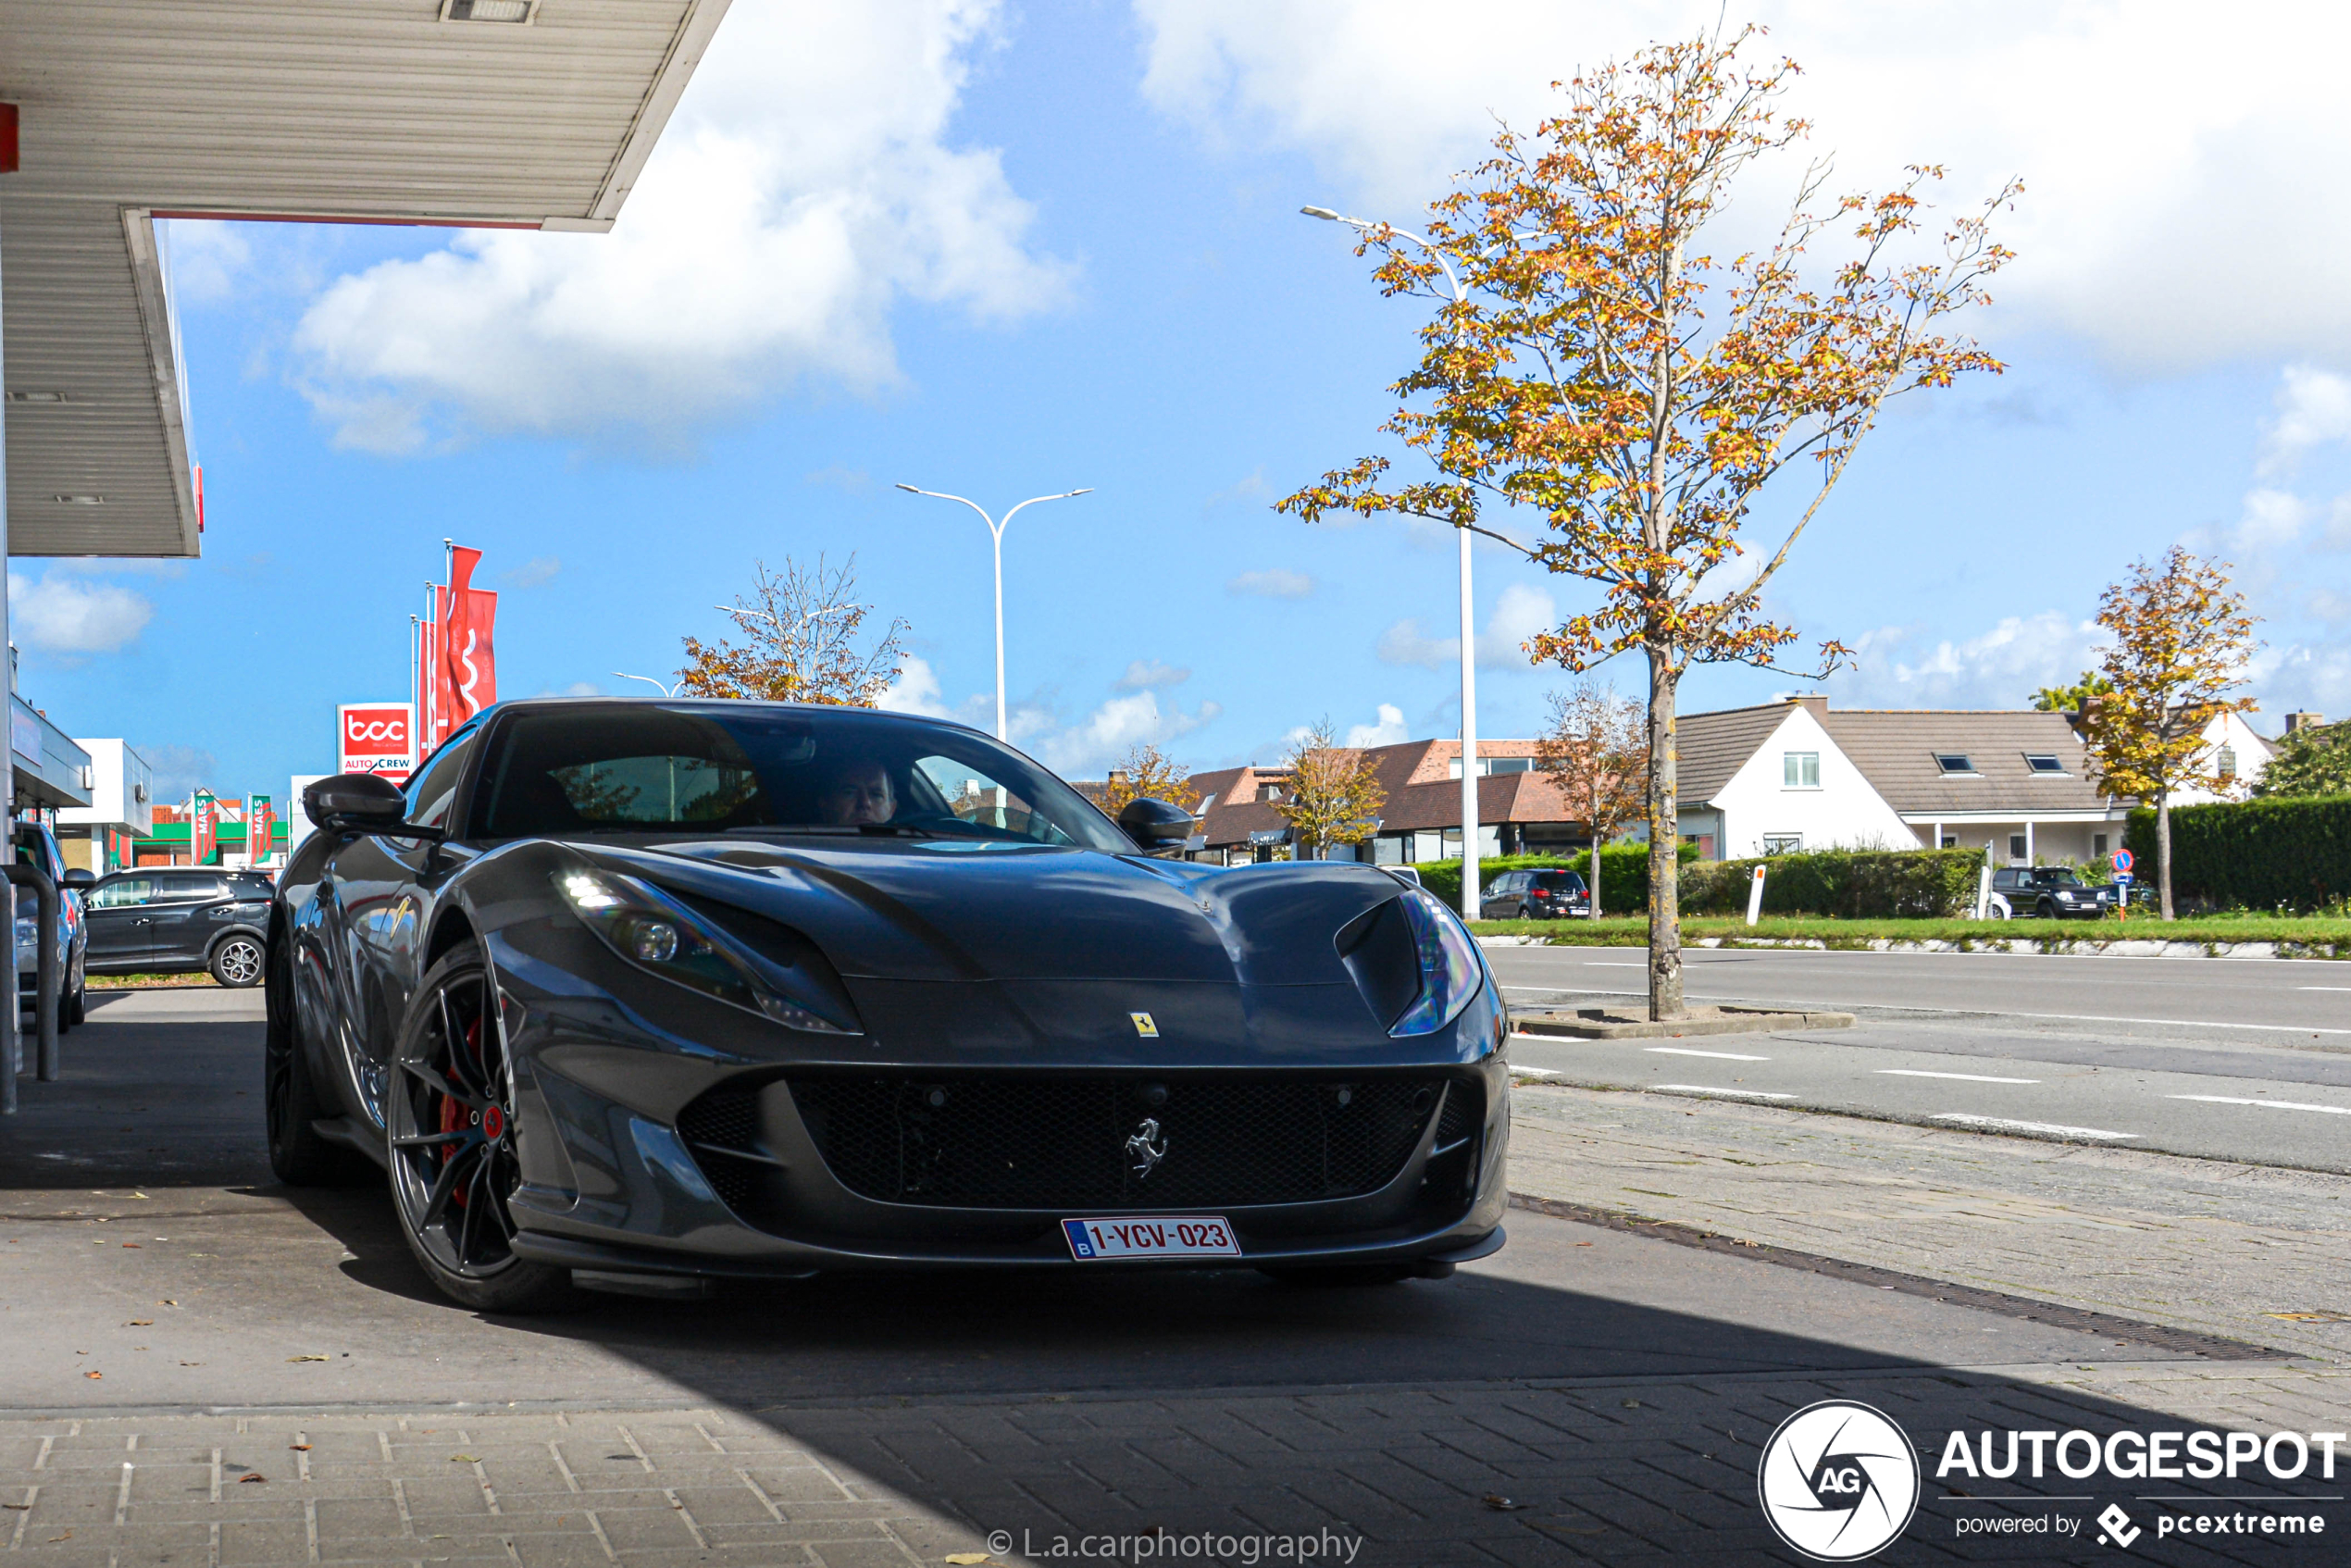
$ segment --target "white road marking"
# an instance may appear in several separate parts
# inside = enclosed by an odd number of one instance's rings
[[[2295,989],[2305,991],[2351,992],[2351,987],[2312,986],[2302,986]]]
[[[1959,1008],[1863,1002],[1849,1005],[1869,1010],[1919,1012],[1956,1015],[1981,1015],[2062,1021],[2116,1022],[2184,1028],[2233,1029],[2351,1037],[2351,1029],[2289,1024],[2265,1024],[2201,1020],[2184,1020],[2112,1015],[2066,1014],[2021,1012],[1988,1007]],[[1745,991],[1725,993],[1686,993],[1693,1000],[1772,1002],[1805,1006],[1822,1006],[1818,998],[1773,998]],[[1505,987],[1501,989],[1539,994],[1589,994],[1646,995],[1647,991],[1613,990],[1593,987]]]
[[[2118,1139],[2137,1139],[2140,1135],[2099,1129],[1951,1113],[1934,1115],[1930,1120],[1992,1130],[2021,1131],[2078,1138]]]
[[[1680,1084],[1663,1084],[1651,1086],[1654,1091],[1768,1101],[1787,1101],[1795,1099],[1794,1095],[1714,1087]]]
[[[1652,1047],[1644,1049],[1648,1052],[1672,1054],[1743,1062],[1766,1062],[1772,1058],[1761,1056],[1680,1048]]]
[[[1647,968],[1646,963],[1624,961],[1594,961],[1586,960],[1584,966],[1605,966]]]
[[[2170,1095],[2165,1098],[2174,1100],[2340,1114],[2351,1114],[2351,1108],[2312,1103],[2203,1095]]]
[[[2041,1080],[1956,1073],[1899,1069],[1878,1069],[1877,1073],[1886,1076],[1902,1076],[1975,1082],[2019,1085],[2037,1084]]]

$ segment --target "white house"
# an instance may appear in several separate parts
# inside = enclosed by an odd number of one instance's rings
[[[101,872],[132,864],[132,841],[152,836],[151,765],[121,739],[78,739],[76,742],[90,757],[91,805],[60,807],[56,815],[56,836],[68,865]]]
[[[1824,697],[1809,696],[1756,707],[1686,716],[1677,721],[1682,829],[1709,859],[1827,848],[1979,847],[2008,865],[2102,856],[2119,847],[2129,805],[2100,795],[2081,738],[2065,714],[2031,711],[1831,710]]]

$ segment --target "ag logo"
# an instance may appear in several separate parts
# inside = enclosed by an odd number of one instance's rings
[[[1759,1494],[1767,1520],[1782,1539],[1804,1556],[1824,1562],[1851,1562],[1871,1556],[1901,1536],[1914,1513],[1921,1491],[1921,1470],[1911,1443],[1897,1425],[1874,1408],[1850,1401],[1830,1400],[1810,1405],[1787,1418],[1766,1443],[1759,1471]]]

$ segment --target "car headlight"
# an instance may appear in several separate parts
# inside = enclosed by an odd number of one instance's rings
[[[1389,1028],[1390,1036],[1406,1037],[1429,1034],[1448,1026],[1460,1014],[1483,984],[1483,967],[1472,939],[1450,910],[1425,890],[1407,890],[1399,902],[1412,939],[1420,971],[1420,993]]]
[[[787,994],[771,967],[710,926],[677,900],[639,878],[578,868],[559,875],[555,880],[566,901],[578,917],[624,960],[660,977],[799,1029],[835,1034],[862,1034],[854,1020],[845,1023],[825,1014],[808,1002]]]

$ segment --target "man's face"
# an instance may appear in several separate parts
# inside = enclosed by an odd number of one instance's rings
[[[879,824],[889,822],[894,815],[894,791],[887,771],[877,763],[867,763],[848,768],[818,799],[819,813],[826,823],[835,825]]]

